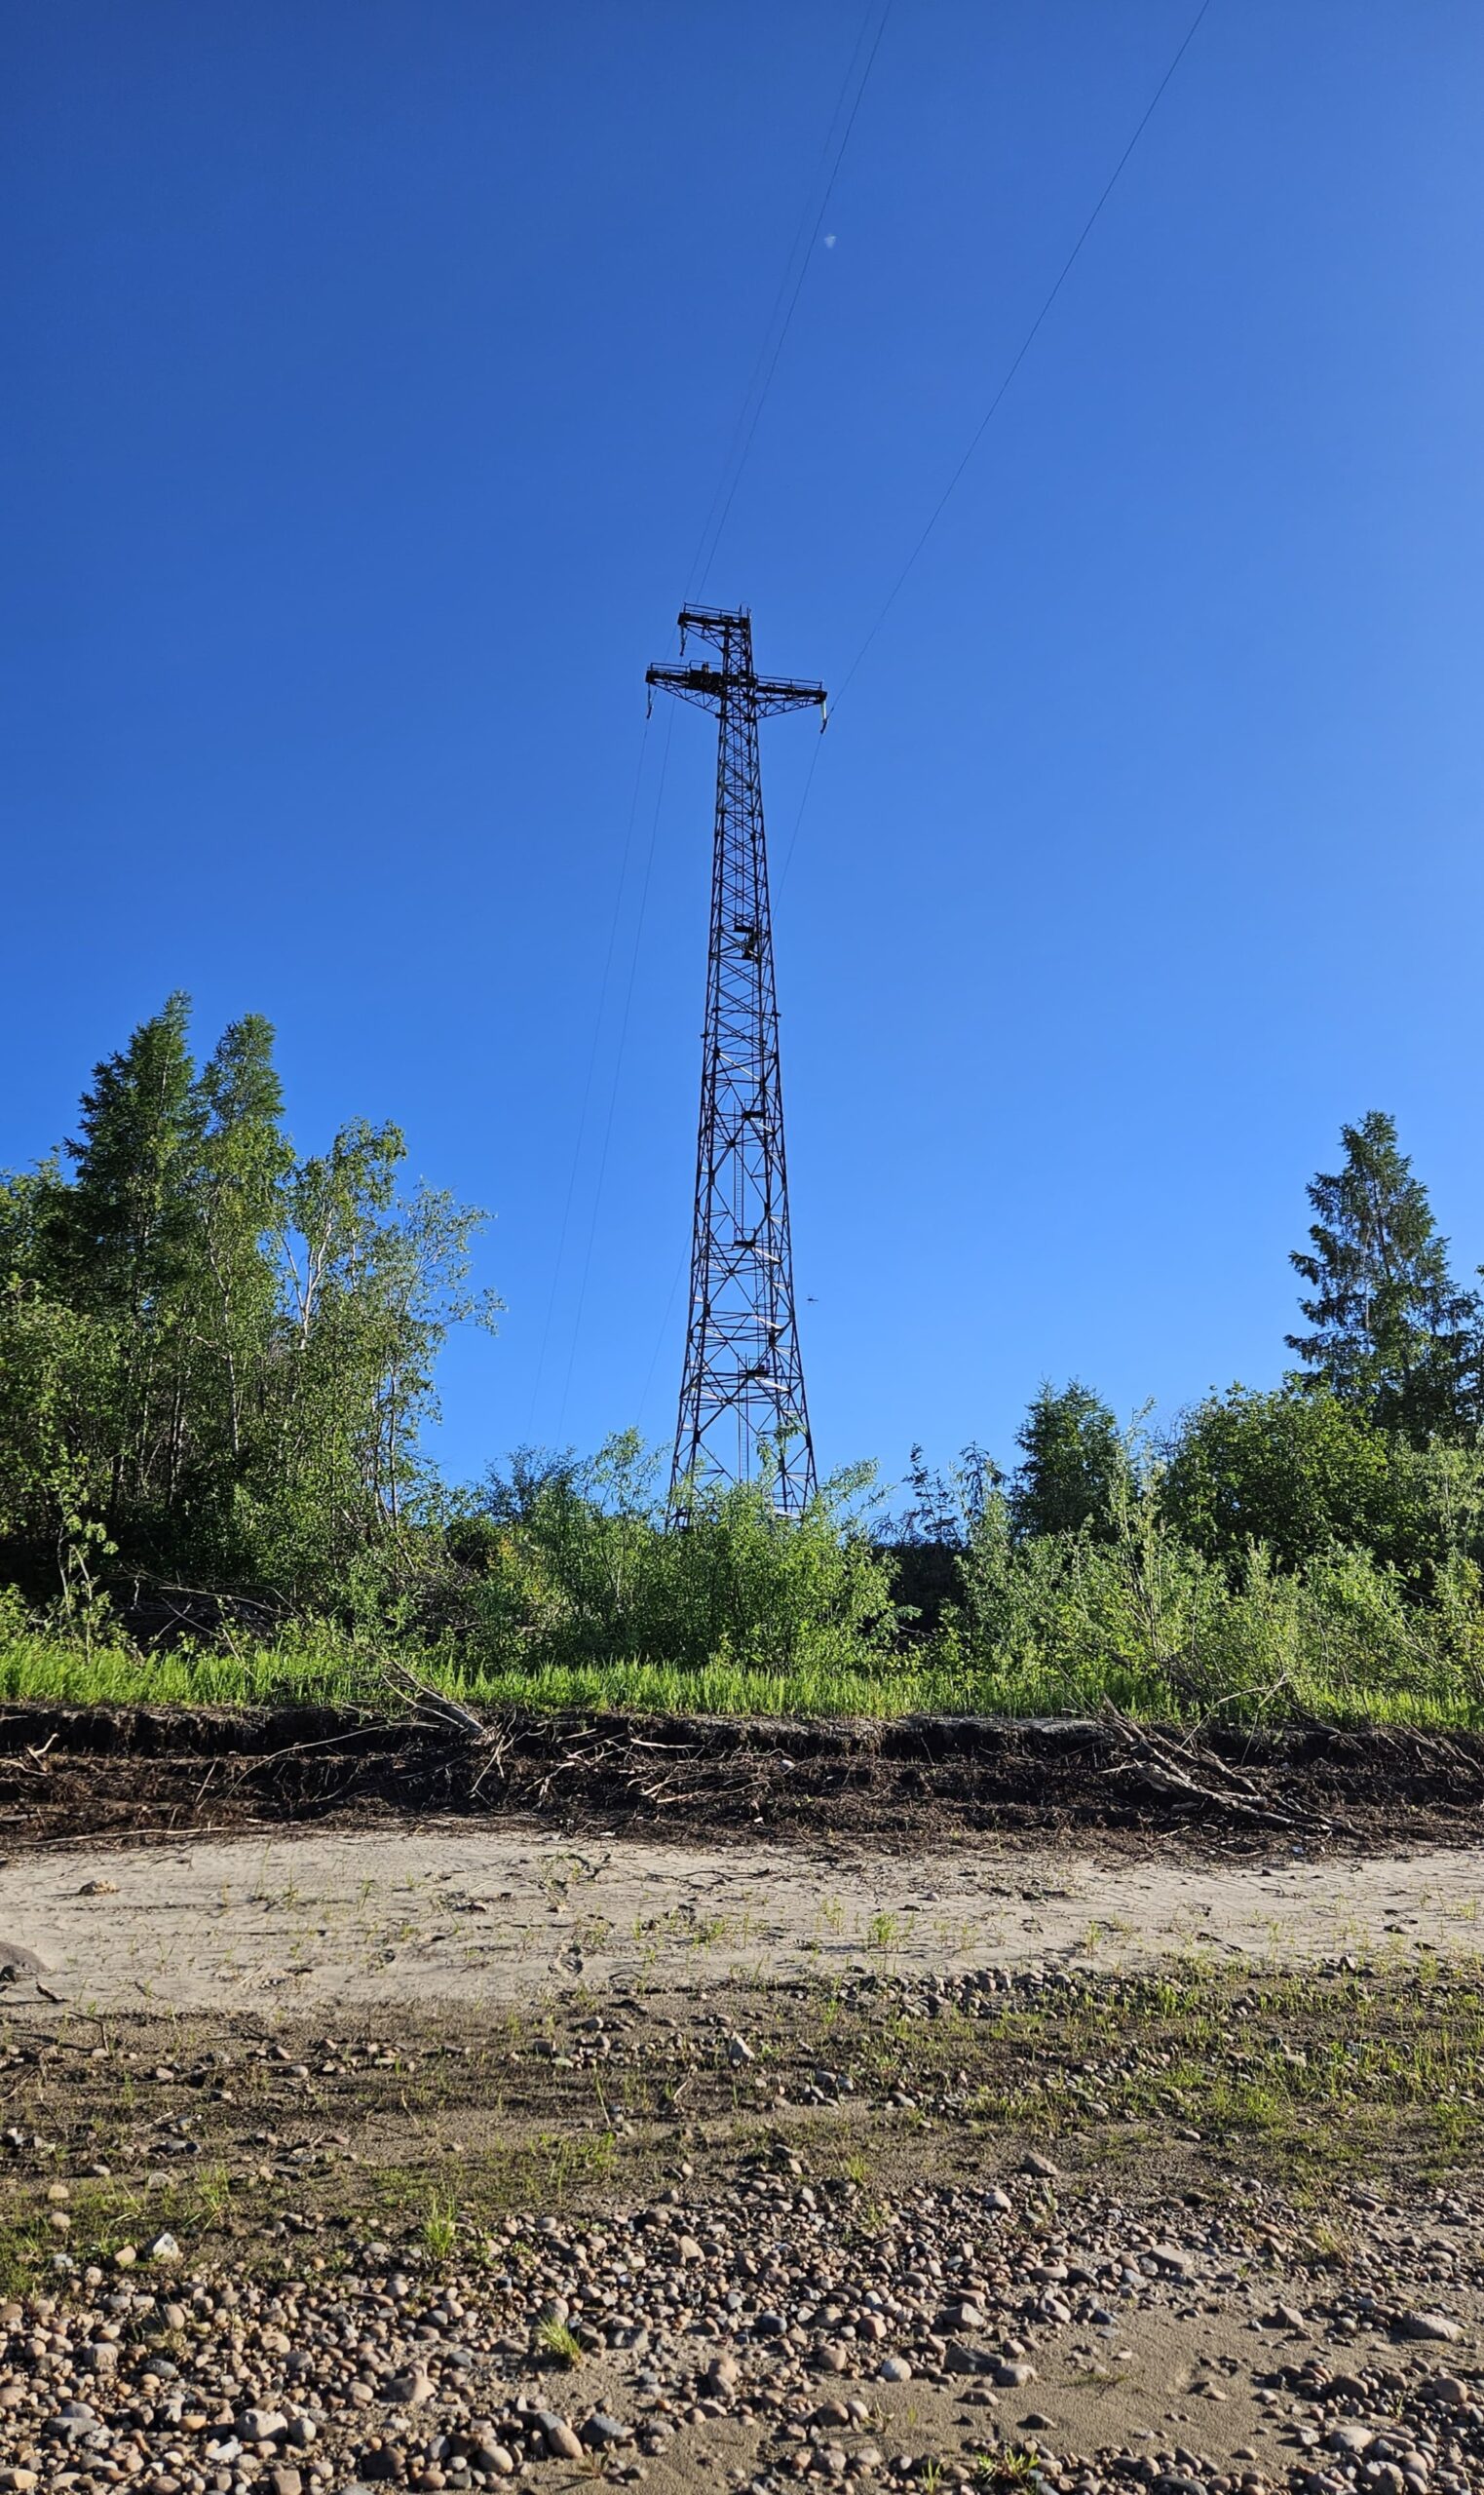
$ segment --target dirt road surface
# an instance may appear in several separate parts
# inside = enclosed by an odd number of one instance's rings
[[[578,1844],[553,1833],[470,1823],[361,1832],[325,1830],[156,1844],[145,1849],[68,1847],[21,1856],[0,1869],[0,1959],[13,1962],[12,2001],[41,1984],[50,1998],[98,2010],[230,2011],[404,2005],[410,2009],[532,2006],[554,1995],[636,1984],[693,1991],[740,1977],[755,1982],[827,1978],[869,1964],[911,1975],[1039,1964],[1095,1971],[1135,1970],[1193,1953],[1213,1963],[1308,1966],[1345,1955],[1392,1964],[1415,1952],[1472,1951],[1484,1931],[1484,1848],[1313,1861],[1288,1848],[1260,1861],[1203,1862],[1156,1847],[1142,1862],[1055,1846],[966,1844],[915,1860],[859,1848],[731,1845],[710,1851],[620,1836]]]

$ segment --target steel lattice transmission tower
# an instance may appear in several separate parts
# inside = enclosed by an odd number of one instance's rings
[[[823,712],[825,693],[818,684],[758,677],[753,667],[749,613],[688,608],[679,615],[681,664],[650,668],[646,682],[718,713],[718,744],[709,947],[687,1340],[671,1478],[676,1520],[685,1521],[684,1484],[691,1479],[745,1480],[755,1474],[760,1440],[776,1450],[775,1502],[782,1515],[796,1516],[815,1490],[816,1476],[795,1312],[780,1067],[779,1031],[758,742],[759,719],[813,705]],[[706,645],[701,663],[685,663],[690,637]]]

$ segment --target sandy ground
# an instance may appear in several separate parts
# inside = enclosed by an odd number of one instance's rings
[[[1472,1953],[1480,1939],[1484,1848],[1347,1860],[1199,1862],[1155,1851],[1137,1867],[1066,1848],[963,1846],[918,1859],[805,1847],[688,1849],[619,1838],[580,1845],[539,1832],[443,1824],[365,1833],[317,1833],[33,1853],[0,1866],[0,1966],[10,1963],[10,1999],[48,1998],[83,2007],[233,2011],[333,2003],[510,2007],[573,1989],[639,1981],[692,1990],[739,1975],[757,1982],[827,1977],[865,1962],[903,1973],[1034,1964],[1136,1969],[1193,1950],[1221,1961],[1302,1965],[1346,1954],[1382,1963],[1421,1950]]]

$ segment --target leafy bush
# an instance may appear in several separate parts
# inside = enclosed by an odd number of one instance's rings
[[[1437,1442],[1423,1448],[1384,1432],[1329,1393],[1286,1390],[1260,1394],[1236,1387],[1225,1398],[1211,1398],[1188,1415],[1170,1443],[1161,1487],[1163,1514],[1183,1539],[1205,1555],[1240,1567],[1253,1545],[1264,1545],[1279,1567],[1297,1569],[1336,1547],[1364,1550],[1399,1573],[1418,1595],[1427,1595],[1437,1574],[1460,1555],[1484,1559],[1484,1450],[1473,1444]]]
[[[859,1509],[873,1477],[865,1466],[834,1477],[796,1521],[776,1513],[768,1474],[746,1485],[695,1487],[684,1530],[667,1530],[659,1456],[630,1432],[612,1439],[588,1464],[523,1462],[491,1483],[476,1578],[460,1624],[475,1663],[518,1657],[535,1666],[649,1660],[688,1670],[725,1662],[775,1672],[883,1656],[897,1625],[889,1565],[871,1546]],[[465,1521],[452,1531],[453,1545],[472,1545]]]

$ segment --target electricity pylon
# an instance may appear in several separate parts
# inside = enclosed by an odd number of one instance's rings
[[[681,664],[649,668],[646,682],[718,713],[718,743],[709,946],[687,1339],[671,1477],[672,1516],[686,1521],[688,1483],[747,1480],[758,1471],[760,1445],[771,1448],[775,1504],[781,1514],[796,1516],[816,1489],[816,1473],[796,1323],[780,1070],[779,1033],[758,739],[759,719],[813,705],[824,710],[825,693],[818,684],[757,677],[753,668],[749,612],[687,608],[679,615]],[[693,636],[717,656],[685,664],[687,640]]]

